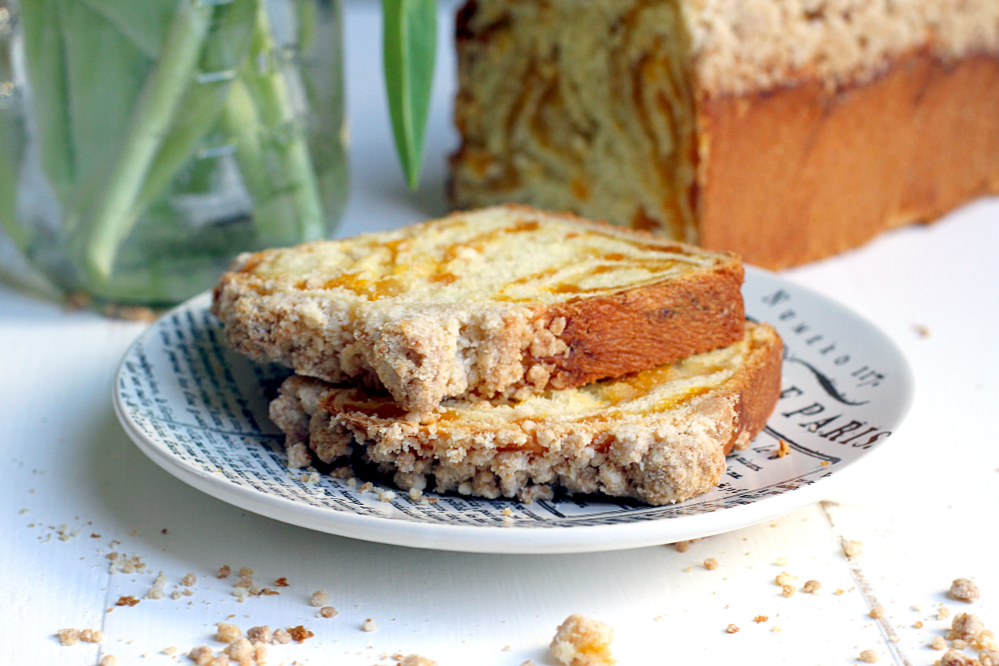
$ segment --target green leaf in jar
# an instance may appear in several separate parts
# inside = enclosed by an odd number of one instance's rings
[[[193,154],[217,125],[234,80],[246,60],[255,24],[255,3],[251,0],[240,0],[217,6],[213,20],[198,67],[198,72],[188,84],[170,126],[132,208],[131,215],[137,218],[150,205],[165,193],[175,178]]]
[[[410,188],[415,189],[418,185],[434,69],[436,49],[436,0],[383,0],[384,30],[384,66],[389,104],[397,150]]]
[[[303,238],[316,239],[322,235],[324,215],[319,187],[309,150],[304,135],[304,118],[298,116],[292,97],[291,84],[297,85],[299,95],[303,94],[298,65],[293,60],[295,55],[283,51],[275,41],[266,9],[261,0],[256,0],[256,19],[250,54],[240,71],[225,106],[222,127],[237,144],[235,156],[254,205],[254,223],[259,240],[265,245],[286,245]]]
[[[164,44],[154,68],[146,78],[134,106],[128,106],[127,122],[111,125],[117,133],[126,128],[117,154],[91,209],[85,212],[84,221],[76,236],[74,243],[82,254],[82,262],[85,269],[95,280],[102,281],[110,276],[118,249],[136,221],[131,213],[150,166],[170,125],[187,84],[192,78],[210,27],[214,8],[181,0],[167,32]],[[82,71],[70,71],[70,82],[78,87],[84,75]],[[87,36],[85,32],[73,30],[68,35],[82,44]],[[96,80],[114,92],[113,80],[103,77]],[[122,67],[120,53],[118,58],[108,58],[115,66]]]

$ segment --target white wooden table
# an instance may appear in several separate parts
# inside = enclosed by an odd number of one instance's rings
[[[390,655],[420,653],[445,666],[555,664],[547,649],[557,624],[576,611],[615,627],[614,651],[621,663],[851,664],[867,649],[881,653],[881,663],[929,665],[942,654],[926,646],[950,624],[936,618],[937,604],[978,613],[989,627],[999,629],[999,436],[995,433],[999,409],[999,200],[977,202],[931,226],[906,228],[835,259],[786,272],[787,277],[838,300],[873,321],[906,352],[917,379],[914,409],[882,454],[828,501],[774,521],[696,542],[684,554],[669,546],[580,555],[478,555],[417,550],[346,539],[271,521],[210,498],[174,479],[143,456],[116,422],[109,396],[118,361],[144,326],[72,311],[30,286],[8,245],[2,246],[0,294],[0,430],[4,455],[0,464],[0,627],[0,664],[96,664],[108,653],[121,664],[189,663],[180,653],[212,640],[216,624],[304,626],[316,634],[305,642],[272,647],[268,664],[395,664]],[[351,3],[347,16],[348,78],[353,140],[353,196],[341,234],[388,228],[444,212],[445,155],[456,145],[449,119],[453,64],[449,40],[443,38],[423,188],[414,197],[405,189],[395,162],[381,85],[378,3]],[[231,594],[233,581],[213,577],[221,565],[252,568],[263,586],[287,577],[282,593],[239,602]],[[783,598],[773,579],[782,571],[823,584],[819,593]],[[104,643],[61,647],[53,634],[64,627],[103,629]],[[947,587],[958,576],[975,578],[983,595],[973,607],[947,599]],[[106,555],[111,551],[140,556],[147,566],[143,573],[110,575]],[[340,613],[332,619],[317,618],[309,596],[324,588]],[[161,570],[168,578],[166,599],[143,598]],[[863,553],[850,563],[840,551],[841,538],[863,541]],[[169,597],[188,571],[197,575],[192,596]],[[442,35],[449,35],[453,4],[443,3]],[[142,599],[135,607],[114,606],[123,594]],[[867,616],[874,604],[887,610],[881,621]],[[367,617],[379,624],[374,633],[360,630]],[[711,572],[700,564],[710,556],[721,564]],[[730,622],[742,631],[724,633]]]

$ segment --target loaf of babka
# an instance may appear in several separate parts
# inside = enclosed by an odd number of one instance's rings
[[[467,208],[503,202],[519,202],[654,231],[675,239],[739,253],[746,262],[773,269],[799,264],[855,247],[890,227],[933,219],[976,196],[999,192],[999,1],[978,0],[468,0],[457,19],[459,82],[455,118],[463,143],[452,159],[451,194],[454,207]]]

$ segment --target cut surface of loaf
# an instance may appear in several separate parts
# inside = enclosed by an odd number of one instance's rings
[[[805,2],[795,0],[470,0],[458,15],[459,88],[454,115],[463,143],[452,159],[451,194],[454,207],[466,208],[510,201],[577,213],[740,254],[746,262],[773,269],[803,263],[860,245],[889,227],[932,219],[977,196],[999,192],[999,4],[993,0],[871,0],[863,2]]]
[[[434,409],[444,398],[473,394],[485,398],[519,396],[549,388],[564,388],[665,363],[730,344],[743,336],[742,263],[732,254],[710,252],[566,215],[549,214],[523,207],[502,206],[452,216],[389,232],[243,255],[215,288],[213,310],[224,324],[228,345],[257,360],[282,362],[300,374],[330,381],[385,387],[405,410],[420,414]]]
[[[392,474],[399,488],[424,490],[432,478],[434,490],[491,498],[514,497],[523,501],[551,497],[556,488],[571,493],[631,497],[655,505],[679,502],[717,486],[729,451],[746,448],[764,426],[780,393],[781,340],[770,325],[748,323],[743,339],[727,347],[626,376],[569,389],[548,391],[519,401],[450,400],[420,420],[407,419],[405,411],[386,394],[353,387],[333,387],[316,379],[294,376],[286,380],[277,399],[271,403],[271,417],[286,434],[290,465],[304,466],[313,455],[327,464],[354,454]]]

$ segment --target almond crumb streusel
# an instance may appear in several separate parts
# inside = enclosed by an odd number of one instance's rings
[[[848,540],[843,545],[843,552],[846,557],[851,558],[860,554],[862,547],[862,542],[853,540]]]
[[[372,618],[368,618],[364,620],[361,626],[361,629],[366,632],[372,632],[377,630],[378,626],[376,621]]]
[[[876,663],[880,658],[880,653],[874,650],[863,650],[859,656],[859,660],[866,663]]]
[[[787,565],[788,561],[787,557],[780,556],[782,557],[778,557],[775,561],[775,564],[782,567]]]
[[[292,638],[288,630],[283,628],[279,628],[273,631],[273,643],[284,644],[291,642]]]
[[[104,639],[104,632],[100,630],[85,629],[80,631],[79,637],[80,641],[88,643],[101,643]]]
[[[318,614],[320,617],[327,618],[331,618],[337,615],[338,611],[334,608],[330,606],[325,606],[320,609]]]
[[[708,570],[715,570],[720,567],[718,561],[714,558],[706,558],[703,563],[704,568]]]
[[[869,611],[869,616],[874,619],[879,619],[885,616],[885,611],[883,607],[879,606],[875,606]]]
[[[781,588],[781,597],[790,597],[794,595],[796,591],[794,585],[782,585]]]
[[[101,659],[100,666],[117,666],[118,662],[116,655],[107,654]]]
[[[193,662],[199,666],[208,666],[213,659],[213,653],[211,648],[207,645],[202,645],[191,649],[187,656]]]
[[[968,644],[967,642],[961,639],[956,639],[952,641],[951,647],[956,650],[963,650],[967,648]]]
[[[162,650],[162,653],[168,656],[173,656],[177,654],[179,650],[176,646],[171,646]]]
[[[683,541],[679,541],[673,544],[677,551],[681,553],[685,553],[689,549],[690,541],[685,540]]]
[[[776,456],[779,458],[783,458],[791,452],[791,448],[789,444],[785,440],[781,439],[779,442],[779,446],[776,452]]]
[[[806,582],[803,587],[804,592],[813,594],[817,594],[821,588],[821,583],[818,581],[813,579]]]
[[[224,565],[219,568],[216,577],[220,579],[224,579],[228,577],[231,573],[231,569],[229,565]]]
[[[797,579],[797,577],[792,575],[785,571],[777,575],[775,579],[776,584],[782,587],[791,584],[792,581]]]
[[[240,629],[237,625],[223,622],[220,622],[217,626],[216,639],[221,642],[229,644],[241,637],[242,633]]]
[[[197,578],[193,572],[189,572],[180,581],[181,585],[186,587],[190,587],[196,584]]]
[[[758,624],[765,622],[769,620],[769,617],[764,615],[757,615],[757,616],[753,618],[753,621]]]
[[[942,620],[948,618],[951,613],[950,609],[945,606],[941,605],[939,608],[936,616],[938,620]]]
[[[68,629],[61,629],[56,634],[62,646],[71,646],[77,644],[79,641],[79,630],[70,628]]]
[[[953,581],[950,590],[950,595],[955,599],[969,603],[979,599],[980,595],[978,587],[972,580],[965,578],[958,578]]]
[[[609,666],[615,662],[611,652],[614,630],[608,625],[578,614],[572,614],[558,628],[550,646],[551,653],[557,661],[565,666]]]
[[[919,629],[923,628],[924,625],[922,621],[917,621],[913,624],[914,628]]]
[[[948,650],[936,664],[939,666],[980,666],[980,662],[955,650]]]
[[[224,650],[224,654],[235,661],[240,664],[250,664],[254,654],[254,649],[250,641],[244,637],[240,637],[228,645]]]
[[[941,651],[946,649],[947,646],[946,641],[942,636],[936,636],[930,641],[929,645],[932,649]]]
[[[314,592],[311,598],[311,605],[315,607],[322,607],[327,605],[331,597],[325,589],[321,589],[315,592]]]
[[[730,634],[732,634],[736,633],[740,631],[740,628],[734,624],[729,624],[726,628],[726,632]]]
[[[988,648],[981,650],[978,656],[981,666],[999,666],[999,650]]]
[[[437,662],[425,657],[415,654],[410,654],[398,660],[397,666],[438,666]]]
[[[265,644],[271,643],[274,639],[274,635],[271,629],[268,625],[251,627],[247,632],[247,638],[253,642],[257,642]]]
[[[279,577],[274,582],[275,587],[288,587],[289,585],[286,577]]]
[[[299,625],[299,626],[288,628],[287,632],[290,637],[297,642],[301,643],[307,639],[313,637],[314,633],[307,629],[303,626]]]

